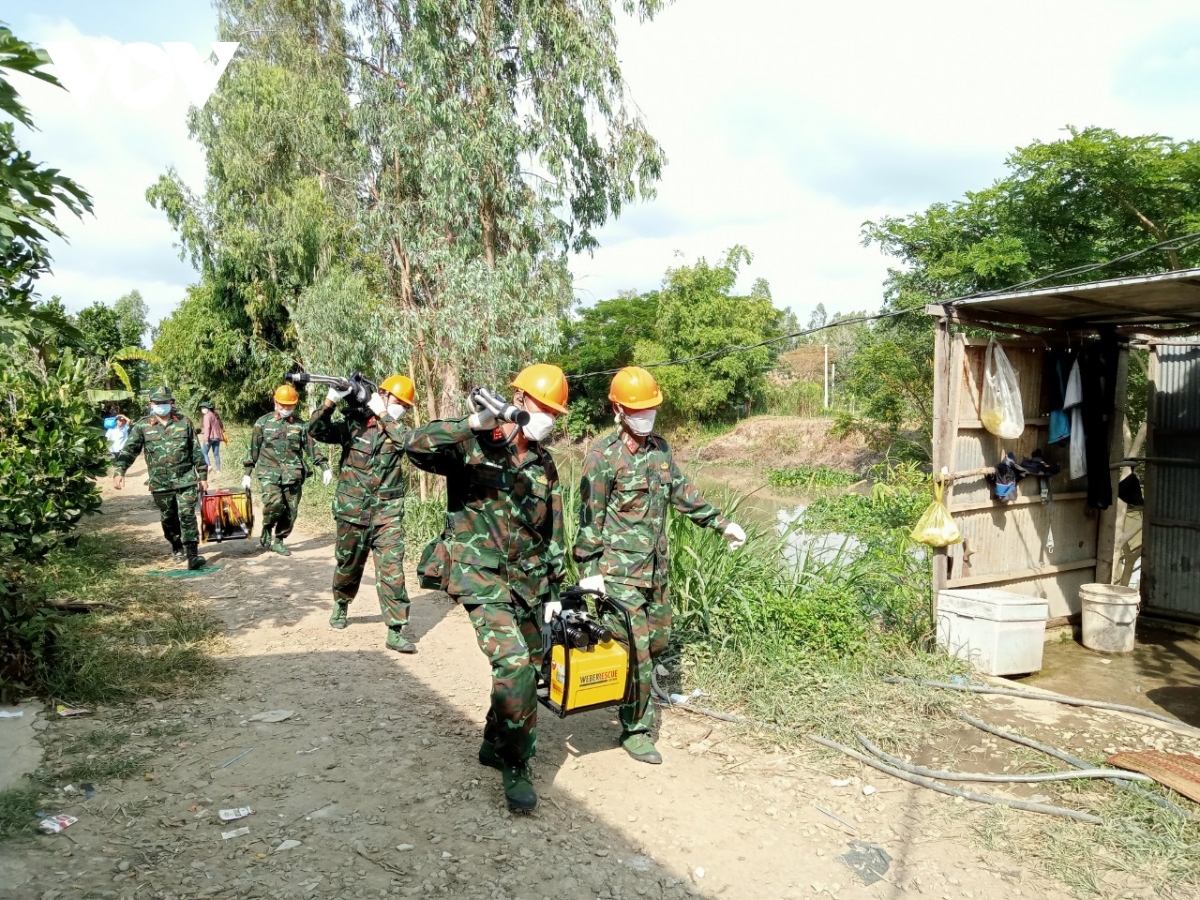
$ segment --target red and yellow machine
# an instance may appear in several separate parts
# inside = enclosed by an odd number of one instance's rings
[[[227,489],[204,493],[201,499],[201,538],[204,543],[249,539],[253,530],[254,518],[252,501],[250,491],[238,492]]]

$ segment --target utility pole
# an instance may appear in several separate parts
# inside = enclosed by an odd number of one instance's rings
[[[829,348],[827,342],[824,346],[824,364],[823,368],[824,380],[824,400],[823,407],[828,410],[830,403],[830,383],[829,360]]]

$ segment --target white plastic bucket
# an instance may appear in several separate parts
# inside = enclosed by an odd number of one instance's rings
[[[1082,610],[1082,641],[1085,647],[1097,651],[1111,653],[1131,653],[1135,647],[1135,633],[1140,597],[1138,589],[1117,585],[1093,583],[1082,585],[1079,590]]]

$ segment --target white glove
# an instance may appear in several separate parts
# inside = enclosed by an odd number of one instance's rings
[[[550,601],[543,604],[543,615],[545,623],[550,623],[555,616],[561,613],[562,609],[562,603],[558,601]]]
[[[378,392],[373,392],[367,404],[368,408],[378,417],[383,415],[386,410],[386,404]]]
[[[578,586],[584,590],[596,591],[602,594],[605,594],[605,583],[602,575],[595,575],[582,578],[578,581]]]
[[[729,545],[729,549],[732,551],[739,549],[746,541],[746,535],[741,526],[731,521],[726,527],[722,533]]]
[[[327,486],[331,483],[332,479],[332,474],[331,469],[327,468],[323,470],[322,480],[323,484]]]
[[[242,487],[244,491],[249,491],[251,488],[251,475],[244,475],[242,479]]]
[[[484,409],[471,414],[468,419],[468,424],[471,429],[477,431],[490,431],[496,428],[499,423],[495,416],[490,410]]]
[[[349,396],[352,390],[352,386],[348,385],[345,389],[339,389],[335,386],[330,386],[326,397],[327,401],[335,404]]]

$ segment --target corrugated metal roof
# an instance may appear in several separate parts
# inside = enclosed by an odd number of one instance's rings
[[[1151,275],[1112,279],[1103,281],[995,295],[952,303],[952,309],[1003,320],[1009,315],[1044,320],[1050,324],[1074,326],[1107,324],[1120,325],[1148,325],[1200,323],[1200,268]]]

